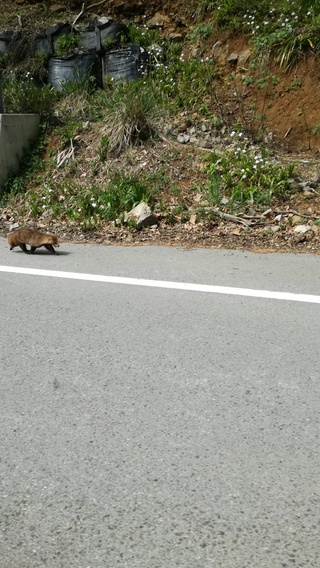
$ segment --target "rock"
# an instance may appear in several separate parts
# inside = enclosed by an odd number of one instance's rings
[[[15,230],[19,228],[19,224],[20,223],[16,222],[12,224],[11,224],[9,228],[10,232],[11,231]]]
[[[306,234],[296,234],[294,237],[294,241],[295,243],[299,243],[305,241],[306,239]]]
[[[158,225],[158,220],[156,215],[152,211],[147,203],[141,202],[128,213],[127,213],[123,222],[127,223],[132,220],[136,222],[138,230],[144,227],[149,227],[153,225]]]
[[[237,53],[233,52],[228,56],[227,61],[230,64],[236,64],[238,63],[238,59],[239,57]]]
[[[212,48],[213,57],[218,60],[222,62],[225,62],[227,57],[228,51],[228,44],[222,44],[222,42],[220,41],[216,41]]]
[[[97,19],[97,23],[100,25],[104,25],[108,23],[110,20],[111,22],[111,18],[103,16]]]
[[[241,52],[240,53],[238,57],[238,64],[239,66],[243,66],[247,63],[251,56],[251,51],[252,50],[248,49]]]
[[[220,50],[222,46],[222,42],[220,41],[218,41],[214,43],[212,47],[212,51],[214,54],[218,52],[220,51],[218,50]]]
[[[180,142],[182,144],[187,144],[190,140],[190,136],[188,134],[184,133],[179,133],[177,137],[178,142]]]
[[[50,6],[50,12],[55,13],[61,12],[65,10],[65,6],[58,4],[54,4]]]
[[[301,216],[297,215],[291,215],[293,216],[289,218],[289,221],[291,225],[297,225],[301,224],[302,219]]]
[[[293,179],[289,179],[288,182],[289,188],[291,192],[296,192],[301,191],[301,187],[299,182],[297,180]]]
[[[200,49],[198,47],[194,47],[191,51],[191,56],[194,60],[195,59],[200,57]]]
[[[163,128],[163,132],[164,136],[172,136],[173,134],[173,128],[170,126],[166,126]]]
[[[207,138],[198,141],[198,146],[205,149],[211,149],[213,148],[213,144],[212,140],[210,136],[205,137]]]
[[[272,232],[275,233],[279,232],[281,228],[280,227],[279,225],[275,225],[277,226],[272,226],[271,229]]]
[[[312,176],[312,182],[316,184],[320,184],[320,172],[315,172]]]
[[[178,42],[176,43],[182,42],[183,38],[184,40],[184,35],[180,33],[174,32],[172,32],[168,34],[168,36],[171,42]]]
[[[312,230],[311,226],[307,225],[303,224],[305,225],[298,225],[294,228],[294,232],[298,234],[304,234]]]
[[[157,12],[152,18],[147,21],[147,26],[150,28],[163,28],[166,24],[170,24],[171,21],[169,17],[163,13]]]

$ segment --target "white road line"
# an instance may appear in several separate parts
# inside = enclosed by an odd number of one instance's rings
[[[251,289],[209,285],[191,283],[175,282],[134,278],[119,277],[91,274],[48,270],[6,266],[0,266],[0,272],[15,273],[19,274],[60,278],[89,281],[116,284],[162,288],[178,290],[230,295],[288,301],[303,302],[316,304],[320,304],[320,296],[314,295]]]

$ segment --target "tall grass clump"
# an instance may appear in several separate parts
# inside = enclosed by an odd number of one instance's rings
[[[104,126],[101,133],[108,147],[108,152],[114,155],[118,155],[125,149],[132,145],[140,144],[143,142],[156,135],[158,122],[163,112],[162,101],[155,91],[152,82],[142,79],[129,82],[110,82],[106,91],[100,95],[100,107],[103,117]]]

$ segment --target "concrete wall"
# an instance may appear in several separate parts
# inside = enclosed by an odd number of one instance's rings
[[[2,192],[4,184],[8,177],[12,175],[18,170],[21,159],[24,154],[37,139],[39,135],[39,125],[40,117],[36,114],[0,114],[0,193]]]

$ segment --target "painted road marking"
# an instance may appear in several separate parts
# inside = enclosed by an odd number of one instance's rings
[[[5,266],[0,266],[0,272],[14,273],[28,275],[70,279],[87,281],[100,282],[112,284],[122,284],[126,285],[150,287],[207,293],[231,295],[269,299],[287,301],[304,302],[316,304],[320,304],[320,296],[304,294],[251,289],[189,283],[133,278],[108,276],[102,275],[69,272],[39,269]]]

